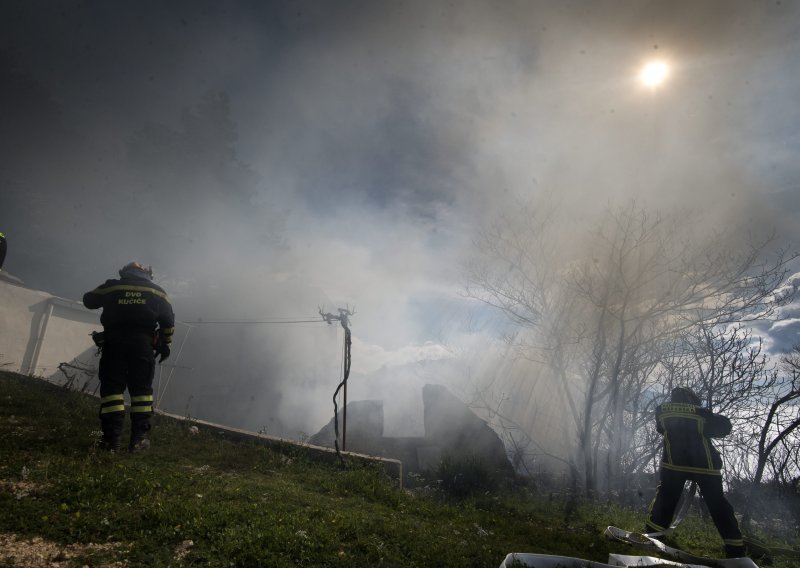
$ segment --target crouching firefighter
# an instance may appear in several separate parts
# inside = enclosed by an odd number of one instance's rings
[[[146,435],[150,429],[153,410],[153,381],[156,355],[160,356],[159,363],[168,358],[174,327],[174,313],[166,292],[152,281],[152,270],[137,262],[130,262],[119,271],[120,279],[111,279],[84,295],[83,302],[88,309],[102,308],[101,320],[104,330],[100,339],[95,333],[95,342],[102,346],[99,373],[101,403],[100,414],[103,449],[117,452],[120,448],[125,415],[124,392],[127,387],[130,398],[131,435],[128,449],[133,452],[150,447]]]
[[[726,557],[732,558],[745,556],[744,542],[732,507],[724,496],[721,471],[722,465],[721,456],[712,443],[711,438],[721,438],[730,433],[732,426],[728,418],[701,406],[701,399],[689,388],[679,387],[672,390],[670,402],[659,405],[655,414],[657,430],[663,437],[663,454],[659,475],[660,479],[645,528],[645,533],[664,532],[669,527],[687,480],[696,482],[713,521],[724,542]]]

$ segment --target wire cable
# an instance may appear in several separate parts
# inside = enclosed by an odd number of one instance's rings
[[[263,324],[287,324],[310,323],[326,323],[325,321],[318,318],[314,319],[293,319],[288,318],[284,319],[252,320],[204,320],[200,319],[190,322],[180,322],[189,325],[240,325]]]
[[[161,400],[165,394],[175,370],[176,367],[174,365],[170,371],[163,389],[159,394],[158,398],[156,402],[156,408],[160,407]],[[180,359],[181,354],[193,326],[188,325],[187,331],[182,340],[181,345],[176,356],[175,361],[176,366]],[[161,376],[159,376],[159,384],[160,382]],[[159,365],[160,369],[162,367]]]
[[[351,346],[351,332],[347,324],[347,320],[343,318],[342,323],[345,333],[345,337],[343,355],[343,378],[337,387],[333,395],[334,413],[334,423],[335,437],[334,444],[336,453],[342,465],[346,465],[343,457],[340,451],[339,444],[338,411],[337,397],[341,388],[345,387],[350,373],[350,368],[351,356],[350,352]],[[346,409],[346,400],[343,406]],[[343,440],[343,447],[346,441]],[[346,428],[346,424],[343,426]]]

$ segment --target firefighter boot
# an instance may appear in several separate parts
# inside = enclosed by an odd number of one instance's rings
[[[747,552],[744,545],[737,545],[725,544],[725,554],[726,558],[741,558],[747,556]]]
[[[104,434],[101,440],[100,444],[100,448],[104,450],[113,453],[120,451],[121,443],[120,437],[110,436]]]
[[[131,429],[131,436],[128,450],[131,452],[137,452],[147,450],[150,446],[150,442],[146,437],[147,432],[150,430],[149,415],[148,417],[136,417],[140,419],[132,418]]]
[[[124,414],[116,411],[111,413],[101,414],[101,426],[103,434],[100,445],[101,449],[111,452],[118,452],[121,446],[121,439],[123,426]]]

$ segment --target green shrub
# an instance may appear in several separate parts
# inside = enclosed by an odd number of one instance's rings
[[[484,460],[477,456],[472,455],[468,456],[445,456],[438,467],[437,476],[440,481],[440,487],[448,496],[459,498],[466,497],[492,490],[497,486],[497,477]]]

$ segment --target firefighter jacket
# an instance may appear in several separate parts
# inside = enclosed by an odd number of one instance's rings
[[[170,343],[174,331],[175,319],[173,310],[166,292],[159,286],[146,278],[124,276],[119,279],[111,279],[84,295],[83,302],[88,309],[103,308],[101,322],[109,339],[123,334],[144,333],[154,336],[157,325],[161,342]]]
[[[719,475],[722,467],[722,458],[710,439],[725,437],[731,430],[731,422],[727,417],[714,413],[707,408],[685,403],[668,402],[660,405],[656,411],[657,431],[663,435],[664,448],[661,466],[667,469],[689,473]]]

